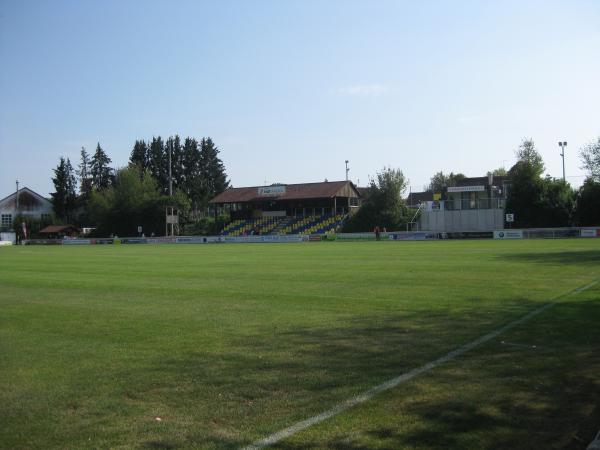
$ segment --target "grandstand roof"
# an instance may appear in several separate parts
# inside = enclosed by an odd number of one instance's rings
[[[82,231],[79,228],[69,224],[65,225],[49,225],[39,231],[40,234],[65,233],[68,232],[78,232]]]
[[[321,198],[346,197],[360,197],[360,193],[351,181],[324,181],[326,182],[277,185],[269,186],[260,186],[236,188],[230,188],[213,198],[209,203],[236,203],[282,200],[314,199]],[[281,192],[276,192],[280,189],[274,189],[274,192],[260,194],[262,191],[280,187]]]

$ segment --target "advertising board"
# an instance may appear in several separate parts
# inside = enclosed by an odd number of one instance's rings
[[[427,239],[430,233],[424,232],[401,232],[397,233],[391,233],[388,235],[390,240],[423,240]]]
[[[498,230],[494,231],[493,236],[494,239],[506,240],[509,239],[523,239],[523,231],[521,230],[517,230],[507,229],[505,230]]]
[[[447,188],[447,192],[451,193],[470,192],[481,192],[485,191],[485,186],[481,185],[476,185],[478,186],[461,186],[449,187]]]
[[[273,186],[259,187],[258,190],[258,195],[261,196],[278,196],[286,193],[286,187],[282,185],[276,185],[278,186]]]
[[[93,242],[89,239],[63,239],[62,242],[63,245],[89,245]]]

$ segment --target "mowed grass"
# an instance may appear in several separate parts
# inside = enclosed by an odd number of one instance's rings
[[[581,240],[414,242],[56,247],[0,247],[0,446],[6,448],[238,448],[324,410],[375,385],[432,360],[519,317],[555,297],[600,278],[600,239]],[[315,448],[585,448],[600,425],[600,286],[562,298],[557,306],[479,348],[340,415],[277,444],[276,448],[302,449]]]

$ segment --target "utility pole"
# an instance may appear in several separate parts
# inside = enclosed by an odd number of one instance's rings
[[[348,165],[349,161],[347,160],[345,160],[345,164],[346,168],[345,167],[346,177],[346,181],[348,181],[348,177],[349,169]]]
[[[558,144],[561,149],[561,153],[560,154],[562,158],[563,174],[563,182],[567,181],[566,180],[565,171],[565,149],[567,146],[567,142],[565,141],[560,142],[560,140]]]

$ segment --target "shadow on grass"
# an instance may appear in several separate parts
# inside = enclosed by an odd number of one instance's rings
[[[504,312],[479,309],[443,313],[409,312],[354,319],[324,327],[284,329],[276,323],[249,336],[231,338],[226,349],[199,349],[159,358],[151,366],[135,367],[120,376],[125,394],[173,412],[174,419],[163,422],[172,426],[144,435],[140,445],[146,448],[237,448],[330,408],[337,403],[443,355],[538,307],[539,303],[522,300],[506,301]],[[301,442],[281,443],[273,448],[295,450],[321,448],[343,449],[384,448],[465,448],[473,445],[472,435],[482,436],[478,448],[586,448],[577,445],[592,437],[600,421],[600,409],[593,407],[600,394],[600,304],[573,301],[561,306],[561,317],[542,326],[528,327],[525,335],[510,336],[510,340],[523,346],[501,345],[502,336],[452,363],[441,366],[429,373],[433,387],[448,386],[447,392],[431,396],[419,386],[420,377],[411,382],[410,399],[400,399],[402,415],[411,417],[416,425],[389,424],[391,411],[381,411],[381,427],[363,427],[355,438],[355,431],[316,438],[309,433]],[[384,402],[392,392],[375,397],[374,402]],[[537,344],[545,350],[532,352],[527,344]],[[464,373],[453,373],[449,367],[458,364]],[[591,366],[596,367],[595,375],[589,373]],[[555,313],[552,309],[540,317]]]
[[[518,253],[498,256],[498,258],[505,259],[514,262],[539,263],[549,265],[556,265],[573,264],[577,265],[586,264],[595,264],[600,265],[600,251],[587,250],[585,251],[548,252],[546,253]]]
[[[469,448],[504,448],[519,449],[542,448],[585,449],[597,433],[600,420],[600,331],[596,325],[600,319],[600,304],[574,302],[556,307],[552,320],[536,321],[531,328],[524,327],[514,333],[509,333],[510,338],[526,344],[544,342],[546,347],[543,351],[503,345],[500,339],[458,360],[459,371],[453,370],[453,363],[438,367],[432,374],[433,390],[429,390],[426,384],[415,382],[401,405],[402,415],[409,424],[396,423],[385,408],[386,394],[381,395],[381,427],[366,427],[361,430],[334,431],[332,436],[312,438],[299,443],[280,443],[272,448],[291,450],[303,450],[320,448],[337,449],[391,449],[414,448],[456,449]]]
[[[150,380],[131,387],[136,398],[154,397],[159,392],[162,400],[174,409],[188,410],[199,421],[197,433],[182,430],[184,437],[178,439],[176,447],[219,448],[236,448],[311,415],[317,414],[350,397],[432,360],[506,322],[495,314],[470,308],[469,312],[408,312],[382,315],[377,318],[357,318],[319,328],[281,329],[275,322],[271,328],[243,338],[231,339],[229,351],[214,353],[201,349],[181,355],[164,358],[138,375],[126,374],[123,379]],[[507,321],[539,305],[525,300],[515,300],[506,304]],[[146,448],[160,448],[161,443],[172,447],[174,441],[167,436],[162,440],[154,436],[145,442]]]

